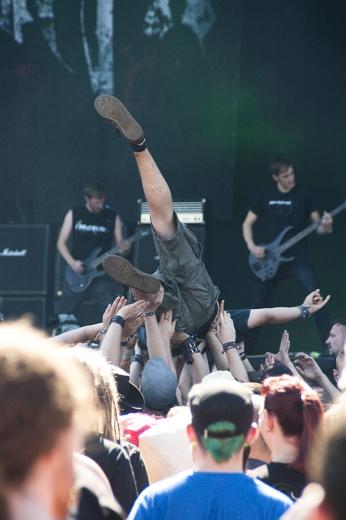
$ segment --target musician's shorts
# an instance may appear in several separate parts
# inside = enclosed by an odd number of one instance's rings
[[[168,240],[161,240],[152,227],[156,250],[160,260],[159,268],[155,274],[161,281],[165,289],[164,300],[160,308],[161,310],[172,309],[177,320],[177,330],[183,330],[189,334],[195,333],[211,321],[216,312],[216,302],[219,295],[219,290],[213,283],[202,260],[202,247],[193,232],[185,225],[179,222],[178,218],[175,214],[177,229],[175,236]]]

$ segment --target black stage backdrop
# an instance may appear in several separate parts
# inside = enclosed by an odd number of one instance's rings
[[[113,93],[122,99],[143,125],[150,148],[171,186],[175,199],[193,200],[205,197],[208,203],[208,262],[211,273],[231,307],[249,306],[252,280],[247,264],[247,252],[241,238],[241,225],[249,198],[268,179],[267,164],[274,154],[288,154],[295,163],[298,180],[315,188],[322,209],[334,207],[345,197],[346,69],[345,65],[346,47],[345,35],[346,7],[344,1],[304,0],[279,1],[237,0],[0,0],[0,111],[1,203],[0,222],[6,222],[5,209],[13,198],[28,221],[34,223],[59,223],[68,208],[81,201],[81,189],[88,179],[97,178],[106,184],[109,201],[120,213],[125,221],[135,222],[137,217],[136,199],[143,195],[126,141],[115,138],[111,127],[97,116],[92,102],[99,92]],[[345,262],[345,218],[340,216],[331,237],[312,237],[311,248],[323,291],[333,293],[332,316],[338,319],[344,310]],[[298,288],[289,284],[278,291],[274,304],[297,303],[304,295]],[[314,326],[297,324],[290,329],[311,346],[317,341]],[[261,349],[269,349],[268,342],[278,338],[278,329],[263,338]]]
[[[81,188],[88,178],[97,177],[106,183],[110,200],[126,220],[135,219],[136,201],[142,194],[132,157],[125,142],[114,138],[114,131],[96,114],[92,101],[99,92],[113,93],[122,99],[143,125],[149,146],[173,189],[175,198],[191,200],[206,197],[217,218],[231,217],[237,103],[238,98],[241,2],[222,2],[215,5],[210,1],[104,0],[83,1],[71,0],[12,1],[1,0],[1,58],[2,94],[0,102],[4,135],[1,144],[3,190],[7,195],[30,194],[35,204],[34,221],[45,222],[59,219],[64,211],[80,198]],[[223,16],[221,4],[227,6]]]

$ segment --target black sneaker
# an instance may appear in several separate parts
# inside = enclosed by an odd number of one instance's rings
[[[105,94],[101,94],[95,99],[94,104],[96,110],[102,117],[109,120],[116,125],[116,126],[128,141],[132,144],[138,145],[144,142],[144,136],[142,128],[128,111],[120,100],[113,96]]]
[[[160,280],[149,274],[143,272],[133,266],[129,261],[122,257],[114,255],[109,255],[104,259],[102,263],[105,270],[110,277],[116,281],[131,288],[132,287],[146,293],[157,293],[160,289],[161,284]]]

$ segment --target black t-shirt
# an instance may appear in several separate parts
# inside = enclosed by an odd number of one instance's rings
[[[256,229],[256,244],[268,243],[275,239],[282,230],[286,227],[293,226],[293,228],[285,237],[284,241],[296,234],[311,223],[310,216],[312,212],[316,210],[316,203],[305,189],[297,185],[287,193],[283,193],[278,190],[277,186],[274,182],[273,184],[260,191],[254,198],[249,209],[259,217],[258,222],[259,225]]]
[[[293,469],[287,464],[276,462],[272,462],[268,464],[265,464],[251,471],[251,476],[257,478],[285,494],[295,502],[301,495],[307,483],[306,478],[304,474]]]
[[[104,253],[111,248],[114,232],[114,225],[116,214],[108,208],[104,208],[100,213],[92,213],[84,206],[79,206],[72,209],[73,217],[72,242],[72,256],[77,259],[83,260],[95,249],[101,247],[100,253]]]
[[[148,484],[147,476],[144,464],[136,447],[131,450],[124,446],[101,437],[94,437],[89,439],[86,444],[85,454],[94,460],[102,469],[110,482],[113,493],[126,513],[129,513],[138,495]]]

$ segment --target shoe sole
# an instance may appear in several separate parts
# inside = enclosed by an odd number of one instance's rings
[[[94,104],[96,110],[103,118],[107,119],[116,124],[116,125],[129,142],[136,144],[140,144],[144,139],[143,131],[141,127],[129,112],[120,100],[111,95],[101,94],[95,99]]]
[[[159,291],[161,284],[159,280],[152,276],[137,269],[127,260],[120,256],[110,255],[105,258],[102,263],[105,270],[110,277],[116,281],[126,286],[135,288],[143,292],[152,294]]]

